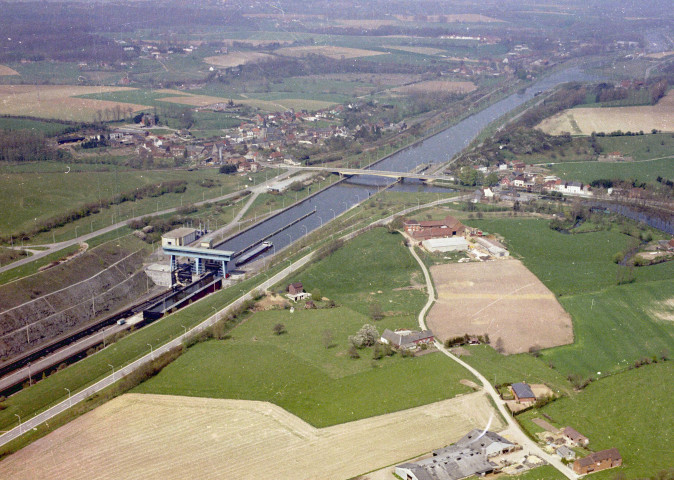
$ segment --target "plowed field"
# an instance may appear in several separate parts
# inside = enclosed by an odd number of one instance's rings
[[[453,442],[473,428],[487,426],[493,411],[486,396],[481,391],[434,404],[322,429],[316,429],[275,405],[261,402],[137,394],[124,395],[81,417],[0,462],[0,478],[23,479],[140,479],[144,480],[237,478],[256,479],[344,479],[400,462]],[[504,427],[495,415],[489,429],[498,431]]]
[[[536,345],[544,349],[573,342],[573,332],[571,319],[561,306],[552,292],[518,260],[511,259],[500,261],[438,265],[430,268],[438,294],[438,300],[429,312],[428,325],[436,336],[442,340],[467,333],[477,335],[488,333],[493,346],[501,338],[505,353],[521,353]]]

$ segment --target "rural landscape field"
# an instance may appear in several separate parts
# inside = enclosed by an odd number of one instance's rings
[[[30,0],[0,4],[0,438],[0,479],[102,478],[279,478],[386,480],[460,480],[480,477],[520,480],[670,480],[672,476],[674,305],[674,13],[669,2],[487,0],[483,2],[388,0],[240,2],[40,2]]]

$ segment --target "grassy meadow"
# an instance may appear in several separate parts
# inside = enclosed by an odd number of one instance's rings
[[[557,427],[571,426],[590,439],[589,448],[595,451],[616,447],[623,458],[623,467],[593,474],[592,478],[603,480],[615,479],[620,473],[631,479],[652,476],[661,470],[672,467],[671,445],[674,441],[674,418],[671,413],[672,379],[674,375],[674,362],[667,362],[649,365],[605,378],[591,384],[577,395],[560,399],[542,408],[522,413],[518,418],[523,426],[531,431],[539,431],[531,419],[540,418],[543,413]]]
[[[371,348],[359,350],[360,358],[353,359],[348,356],[348,336],[355,334],[364,323],[374,323],[380,333],[386,328],[413,328],[417,325],[415,315],[424,303],[425,295],[417,290],[399,289],[411,285],[415,277],[421,278],[420,270],[401,242],[401,236],[389,234],[382,228],[361,235],[325,259],[292,276],[288,281],[302,281],[307,289],[335,301],[337,307],[306,310],[300,307],[293,314],[286,310],[271,310],[256,313],[231,332],[232,338],[222,341],[211,341],[196,345],[158,375],[137,388],[138,392],[262,400],[273,402],[318,427],[336,424],[430,403],[470,391],[458,382],[470,375],[441,354],[434,353],[415,358],[392,357],[373,361]],[[376,323],[368,315],[370,303],[376,300],[386,315]],[[272,328],[279,323],[285,324],[287,333],[275,335]],[[332,340],[326,346],[326,335]]]
[[[600,179],[606,179],[635,180],[655,184],[658,176],[669,179],[674,178],[674,155],[670,149],[670,158],[648,161],[621,163],[590,162],[557,164],[552,166],[552,172],[560,178],[588,183]]]
[[[35,223],[97,200],[111,198],[118,193],[127,192],[143,186],[171,180],[187,180],[187,189],[183,194],[171,193],[120,204],[57,229],[52,233],[44,233],[30,241],[36,244],[75,238],[75,233],[82,234],[107,226],[115,222],[137,216],[217,197],[241,189],[243,185],[241,177],[234,175],[221,175],[214,168],[191,171],[181,170],[134,170],[108,165],[73,165],[67,175],[68,165],[61,163],[40,163],[20,166],[4,166],[0,168],[0,211],[6,212],[0,218],[0,232],[6,234],[32,228]],[[203,180],[211,180],[215,183],[209,188],[202,185]]]
[[[612,231],[605,231],[572,235],[561,234],[548,228],[548,222],[543,219],[474,220],[471,224],[491,233],[503,234],[510,250],[559,297],[560,302],[573,318],[575,339],[573,344],[542,351],[541,361],[552,364],[562,375],[577,374],[585,378],[619,371],[641,358],[660,354],[663,350],[674,351],[674,324],[664,319],[668,313],[667,303],[674,295],[674,262],[636,268],[634,284],[615,285],[619,268],[612,260],[612,255],[628,246],[631,237]]]

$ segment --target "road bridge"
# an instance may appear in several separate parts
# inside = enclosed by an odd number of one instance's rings
[[[306,170],[319,171],[338,174],[347,176],[358,175],[364,175],[385,177],[398,179],[407,178],[419,179],[429,183],[440,180],[440,181],[453,182],[455,177],[451,176],[425,173],[401,172],[368,169],[336,167],[312,166],[306,166],[302,167],[286,165],[280,165],[285,168],[291,168],[295,170]]]

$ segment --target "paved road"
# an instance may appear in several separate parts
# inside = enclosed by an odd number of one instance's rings
[[[502,416],[508,424],[508,432],[512,439],[520,445],[526,450],[542,458],[558,470],[569,479],[574,480],[581,478],[568,467],[563,464],[560,459],[543,451],[538,444],[529,438],[521,429],[519,425],[507,409],[505,403],[497,393],[491,384],[480,372],[448,351],[440,342],[436,341],[435,345],[441,352],[468,370],[482,383],[484,389],[493,400]],[[412,255],[418,262],[425,276],[428,295],[428,301],[419,314],[418,319],[419,325],[422,330],[426,330],[425,317],[426,313],[436,300],[435,295],[434,287],[428,270],[415,251],[413,245],[408,248]]]

